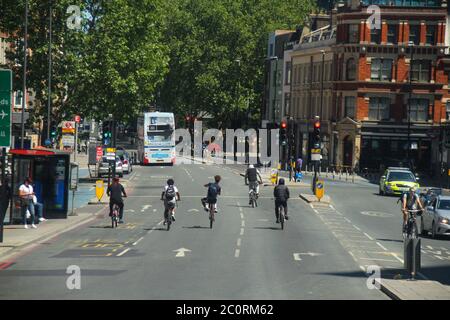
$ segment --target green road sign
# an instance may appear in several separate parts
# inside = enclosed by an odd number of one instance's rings
[[[12,84],[12,74],[11,70],[5,70],[1,69],[0,72],[0,147],[10,147],[11,141],[11,112],[12,108],[11,104]]]

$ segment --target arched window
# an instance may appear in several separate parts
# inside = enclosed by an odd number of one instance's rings
[[[350,58],[347,60],[346,67],[346,80],[351,81],[356,80],[356,65],[355,60],[354,58]]]

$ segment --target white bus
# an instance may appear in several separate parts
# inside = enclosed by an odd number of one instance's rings
[[[138,153],[138,159],[142,165],[153,164],[174,164],[176,159],[175,148],[175,119],[173,113],[155,112],[148,112],[142,114],[138,119],[137,127],[138,141],[137,145]]]

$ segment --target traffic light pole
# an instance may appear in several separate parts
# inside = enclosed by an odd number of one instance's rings
[[[111,123],[112,123],[112,148],[116,149],[116,123],[114,119],[114,117]],[[115,177],[116,175],[116,159],[114,159],[113,164],[113,171],[112,176]]]

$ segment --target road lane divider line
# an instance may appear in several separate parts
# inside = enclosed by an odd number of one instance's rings
[[[369,257],[371,258],[358,258],[361,260],[376,261],[392,262],[398,262],[395,260],[385,259],[375,258]]]
[[[241,236],[244,235],[244,230],[246,229],[242,228],[241,229],[240,234]]]
[[[239,248],[238,250],[237,248],[235,251],[235,258],[239,258],[240,252]]]
[[[352,226],[359,231],[361,231],[361,229],[355,225]]]
[[[366,233],[364,231],[364,235],[371,240],[375,240],[373,238]]]
[[[237,247],[240,247],[241,245],[242,240],[243,239],[239,238],[237,240]]]
[[[241,225],[241,227],[245,227],[245,222],[246,221],[242,220]]]
[[[376,242],[377,245],[383,249],[383,250],[388,251],[388,249],[383,246],[380,242]]]
[[[135,242],[131,245],[136,246],[140,241],[144,239],[144,237],[139,238],[136,242]]]
[[[126,249],[117,255],[118,256],[122,256],[130,250],[130,248],[128,248]]]

